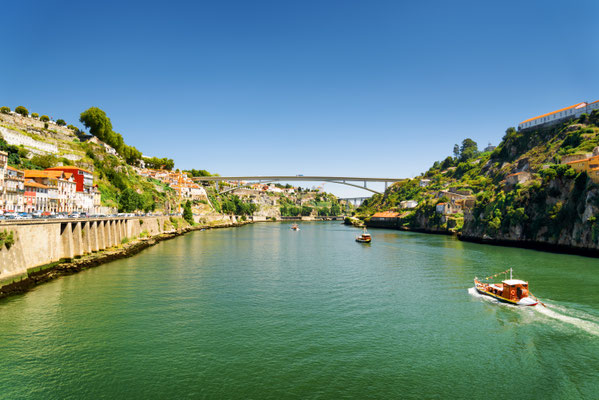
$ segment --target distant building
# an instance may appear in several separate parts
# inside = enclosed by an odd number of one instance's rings
[[[418,202],[414,200],[408,200],[404,201],[401,201],[400,203],[400,207],[403,209],[412,209],[417,207],[418,206]]]
[[[520,183],[524,183],[530,180],[532,175],[528,172],[519,172],[508,175],[506,178],[506,183],[509,185],[515,185]]]
[[[496,148],[496,146],[493,146],[490,142],[487,147],[484,150],[484,152],[491,152],[495,150]]]
[[[443,215],[448,215],[458,213],[462,211],[462,207],[454,202],[455,201],[452,201],[448,202],[438,203],[436,206],[436,212]]]
[[[578,172],[586,172],[590,179],[595,183],[599,183],[599,155],[587,158],[573,161],[566,163],[568,165]]]
[[[518,125],[518,129],[526,129],[555,123],[572,118],[577,118],[584,113],[589,114],[594,110],[599,110],[599,100],[598,100],[591,103],[583,102],[567,107],[528,119],[523,121]]]
[[[429,179],[421,179],[419,182],[419,186],[421,187],[425,187],[429,185],[431,182],[431,180]]]

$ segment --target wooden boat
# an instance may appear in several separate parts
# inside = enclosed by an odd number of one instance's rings
[[[363,243],[371,243],[372,239],[371,235],[366,231],[366,228],[364,228],[364,232],[360,235],[355,238],[356,242]]]
[[[523,306],[533,306],[538,304],[538,300],[530,292],[528,288],[528,282],[512,278],[512,269],[510,269],[486,278],[483,280],[487,280],[501,274],[507,274],[509,271],[510,278],[502,281],[501,283],[493,283],[481,282],[478,278],[474,278],[475,287],[478,293],[497,299],[499,301],[514,305]]]
[[[293,224],[291,227],[291,229],[295,231],[299,231],[300,229],[297,224]]]

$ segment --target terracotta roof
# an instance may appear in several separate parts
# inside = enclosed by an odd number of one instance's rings
[[[20,172],[24,172],[25,171],[21,170],[15,168],[11,166],[7,166],[7,169]]]
[[[577,108],[582,105],[586,105],[588,103],[583,102],[582,103],[578,103],[574,105],[557,110],[531,118],[525,120],[520,123],[521,124],[541,118],[558,113],[562,111],[569,110],[567,109]]]
[[[25,186],[32,187],[34,187],[46,189],[48,188],[47,186],[36,182],[32,180],[29,180],[25,181]]]
[[[380,212],[376,213],[371,217],[376,218],[394,218],[399,216],[399,213],[395,212],[387,211],[383,212]]]
[[[42,177],[50,177],[50,175],[49,171],[31,170],[26,170],[24,171],[26,179],[27,178]]]
[[[45,169],[47,170],[54,170],[65,171],[65,172],[70,170],[71,171],[77,171],[79,170],[90,173],[91,174],[92,172],[83,168],[71,166],[64,166],[60,167],[53,167]]]

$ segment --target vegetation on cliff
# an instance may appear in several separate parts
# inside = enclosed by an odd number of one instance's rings
[[[518,131],[513,128],[508,128],[500,144],[493,151],[479,152],[475,143],[468,138],[459,146],[454,147],[454,156],[435,163],[430,169],[419,177],[395,184],[386,190],[384,194],[374,196],[357,209],[357,216],[367,220],[374,212],[388,210],[401,212],[401,224],[406,227],[435,230],[454,230],[471,237],[548,242],[580,247],[599,247],[599,223],[596,218],[599,208],[599,186],[590,179],[584,171],[578,172],[566,164],[560,164],[565,156],[590,153],[599,143],[599,113],[595,111],[590,115],[583,115],[578,119],[559,124]],[[473,199],[473,205],[460,212],[443,215],[436,210],[436,204],[449,202],[447,195],[454,193]],[[525,181],[507,182],[507,176],[519,172],[525,172],[529,178]],[[401,206],[401,201],[416,200],[419,205],[413,209],[407,209]]]

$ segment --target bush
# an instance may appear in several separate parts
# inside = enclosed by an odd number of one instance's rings
[[[65,126],[66,124],[66,122],[62,119],[58,119],[56,122],[57,125],[61,126]]]
[[[193,212],[192,214],[191,201],[187,200],[183,208],[183,217],[190,225],[194,225]]]
[[[0,106],[0,112],[4,113],[5,114],[9,114],[11,110],[10,108],[6,106],[2,106],[1,108]]]
[[[37,113],[31,113],[31,117],[34,118],[39,118],[39,114]]]
[[[9,231],[5,230],[1,232],[0,233],[0,251],[2,248],[2,246],[6,246],[7,249],[10,249],[14,243],[15,242],[14,237],[13,231]]]
[[[15,109],[15,113],[19,114],[25,117],[27,117],[29,114],[29,112],[25,107],[21,106],[17,106]]]
[[[48,122],[50,119],[47,115],[43,115],[39,117],[40,121],[44,122]]]

